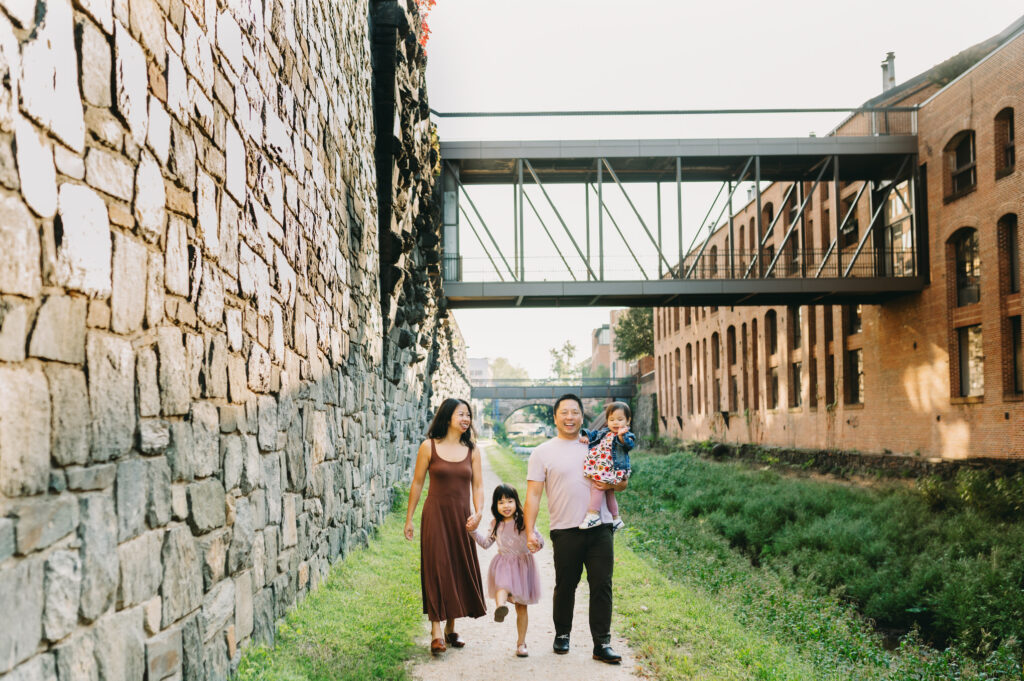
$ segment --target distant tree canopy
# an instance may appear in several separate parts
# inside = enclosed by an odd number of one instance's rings
[[[527,370],[513,364],[507,359],[503,357],[498,357],[489,362],[489,367],[491,371],[492,378],[497,379],[530,379]]]
[[[615,328],[614,344],[616,352],[621,359],[628,361],[636,360],[646,356],[654,356],[654,341],[653,312],[652,308],[631,308],[618,318]]]
[[[566,340],[564,344],[559,348],[552,348],[549,350],[552,360],[551,370],[555,377],[570,379],[579,377],[580,373],[580,367],[574,361],[576,350],[575,346],[570,341]]]

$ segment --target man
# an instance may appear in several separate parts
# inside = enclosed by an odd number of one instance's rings
[[[525,507],[525,529],[530,550],[537,551],[540,547],[532,536],[541,498],[546,489],[556,578],[553,596],[553,617],[555,629],[554,652],[560,654],[568,653],[576,590],[585,565],[590,589],[589,620],[594,645],[593,658],[616,665],[622,658],[610,647],[610,628],[612,608],[613,536],[610,514],[604,501],[600,504],[601,525],[585,530],[578,527],[587,511],[592,483],[583,476],[583,463],[589,447],[578,439],[584,418],[581,399],[573,394],[565,394],[554,403],[554,417],[557,436],[535,448],[529,458]],[[603,489],[625,490],[625,481]]]

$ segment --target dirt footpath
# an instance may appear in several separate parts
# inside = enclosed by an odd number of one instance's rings
[[[488,601],[488,615],[477,619],[464,618],[456,621],[456,629],[468,643],[463,649],[451,648],[436,658],[429,658],[412,668],[413,678],[430,681],[478,680],[484,678],[495,678],[504,681],[543,681],[551,678],[560,681],[610,681],[637,677],[634,654],[624,640],[613,632],[612,647],[624,657],[621,665],[609,665],[592,659],[592,644],[588,623],[589,589],[584,575],[577,591],[570,653],[556,656],[551,647],[554,636],[551,606],[551,594],[554,583],[554,571],[550,541],[545,536],[545,546],[535,556],[541,576],[543,595],[539,604],[529,606],[530,621],[526,639],[530,657],[518,659],[515,655],[516,633],[515,610],[511,607],[509,616],[500,624],[493,621],[494,601]],[[485,504],[485,515],[482,526],[489,523],[491,493],[500,481],[488,465],[486,445],[482,448]],[[478,551],[485,588],[489,562],[496,554],[495,547]],[[424,621],[423,633],[417,640],[418,644],[429,648],[429,623]],[[519,490],[521,498],[526,490]]]

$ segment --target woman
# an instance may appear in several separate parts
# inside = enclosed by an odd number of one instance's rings
[[[460,649],[466,643],[455,631],[455,619],[459,617],[480,617],[487,613],[475,543],[469,533],[475,531],[482,518],[483,497],[480,454],[472,438],[472,416],[469,404],[462,399],[448,398],[438,409],[428,430],[428,438],[419,447],[409,498],[404,534],[411,541],[414,535],[413,518],[428,470],[430,474],[430,484],[421,519],[421,577],[423,608],[431,623],[431,653],[436,655],[446,650],[446,644]],[[446,620],[443,638],[440,622]],[[470,506],[470,489],[472,489],[472,514]]]

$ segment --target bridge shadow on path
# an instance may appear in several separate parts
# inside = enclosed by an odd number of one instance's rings
[[[608,665],[592,659],[592,645],[588,623],[589,590],[584,576],[577,591],[570,653],[556,656],[551,647],[554,636],[552,619],[551,596],[554,583],[554,571],[550,539],[545,535],[545,547],[535,555],[541,577],[543,596],[538,604],[529,606],[530,623],[526,639],[530,656],[526,658],[515,657],[517,635],[514,608],[510,608],[509,616],[500,624],[493,621],[493,601],[488,601],[488,615],[477,619],[463,618],[456,621],[456,629],[468,643],[461,649],[449,648],[447,652],[435,658],[426,658],[412,669],[412,677],[424,681],[478,680],[482,678],[497,678],[503,681],[542,681],[548,679],[563,681],[611,681],[639,676],[634,653],[623,638],[613,631],[611,646],[624,657],[621,665]],[[484,443],[482,450],[485,509],[484,526],[490,522],[490,501],[493,490],[501,481],[488,463],[489,447]],[[496,554],[495,547],[478,551],[485,589],[489,562]],[[429,647],[429,623],[425,621],[422,633],[417,639],[418,646]],[[521,498],[525,496],[525,489],[519,489]]]

